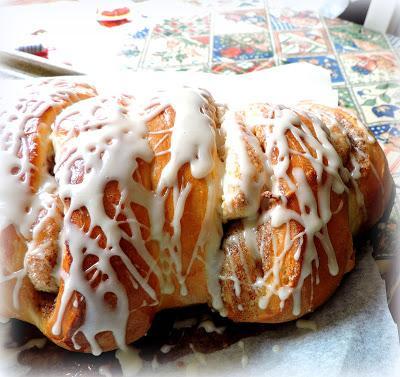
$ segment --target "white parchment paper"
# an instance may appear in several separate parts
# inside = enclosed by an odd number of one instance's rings
[[[298,377],[323,376],[336,377],[350,376],[391,377],[400,375],[400,353],[398,332],[387,306],[385,286],[370,252],[359,253],[355,270],[347,275],[333,297],[321,308],[311,315],[311,319],[318,326],[316,331],[299,329],[294,326],[284,330],[268,331],[260,335],[242,340],[245,346],[241,348],[237,342],[229,348],[201,357],[195,353],[182,359],[188,367],[183,371],[173,363],[162,367],[161,375],[235,376]]]
[[[140,71],[127,74],[117,75],[107,78],[103,75],[97,75],[90,76],[93,81],[104,90],[120,92],[121,90],[141,96],[154,96],[154,91],[160,88],[172,88],[178,86],[200,87],[208,90],[217,102],[235,106],[243,105],[247,103],[262,102],[280,103],[290,105],[303,100],[308,100],[330,106],[337,106],[338,102],[337,91],[331,88],[330,72],[324,68],[303,62],[278,66],[270,69],[239,75],[226,75],[196,72],[166,72]]]

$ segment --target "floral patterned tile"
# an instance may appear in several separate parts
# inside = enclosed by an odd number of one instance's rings
[[[400,124],[393,124],[390,129],[388,133],[389,133],[388,139],[383,145],[383,149],[388,160],[389,168],[394,179],[396,184],[400,187],[400,133],[399,128],[400,130]],[[397,135],[393,135],[394,132]]]
[[[317,29],[299,30],[293,31],[275,32],[275,39],[277,52],[283,55],[296,55],[319,54],[325,54],[330,52],[329,44],[328,44],[325,32],[322,28],[315,28]]]
[[[130,33],[128,33],[128,37],[137,40],[143,40],[147,38],[149,34],[149,29],[146,25],[146,27],[138,29]]]
[[[398,224],[400,224],[400,208],[399,197],[398,197],[400,193],[400,173],[398,172],[396,173],[392,173],[396,187],[396,190],[397,196],[394,201],[394,205],[393,206],[392,211],[389,217],[389,221],[392,221],[393,223],[397,223],[397,230],[398,228]],[[398,155],[400,161],[400,149],[398,149]],[[398,255],[398,251],[396,254]],[[398,323],[398,319],[396,322]]]
[[[148,68],[164,68],[185,66],[206,64],[208,60],[209,50],[209,36],[175,37],[163,37],[157,36],[152,38],[151,38],[145,58],[143,67]]]
[[[400,158],[400,136],[398,135],[397,136],[389,135],[388,139],[384,146],[384,151],[387,157],[388,157],[389,152],[396,152]],[[398,124],[392,125],[391,131],[394,128],[398,134],[400,128],[400,123]],[[390,169],[392,173],[396,170],[397,171],[395,172],[400,173],[400,166],[398,166],[395,170],[391,165],[391,169]]]
[[[199,65],[189,65],[169,66],[157,66],[151,67],[152,71],[175,72],[179,71],[180,72],[210,72],[210,70],[207,64],[203,64]],[[147,69],[145,68],[142,70],[144,71]]]
[[[196,6],[205,6],[205,1],[201,0],[183,0],[183,3]]]
[[[324,18],[325,22],[328,27],[343,26],[348,26],[353,24],[349,21],[338,18]]]
[[[134,70],[138,69],[142,51],[138,49],[135,47],[130,47],[128,48],[124,48],[116,57],[115,61],[118,62],[118,66],[129,70]]]
[[[256,8],[264,8],[265,4],[265,0],[181,0],[183,3],[203,8],[210,8],[222,11],[225,10],[241,9]]]
[[[275,61],[272,57],[271,59],[260,60],[254,61],[247,60],[241,61],[222,63],[217,63],[212,65],[212,72],[216,73],[231,74],[239,74],[257,71],[270,68],[275,65]]]
[[[265,33],[244,33],[242,34],[216,35],[215,34],[213,44],[213,61],[226,62],[238,60],[244,60],[265,59],[273,56],[273,52],[270,40]]]
[[[356,99],[362,111],[367,123],[388,122],[400,121],[400,83],[390,82],[360,87],[353,87],[353,91]]]
[[[392,125],[389,131],[390,138],[398,138],[400,141],[400,123],[393,124]],[[399,147],[400,147],[400,142],[399,145],[398,143]]]
[[[286,8],[270,8],[269,10],[272,29],[275,30],[290,30],[302,28],[307,28],[320,27],[321,23],[320,19],[317,13],[310,11],[296,11],[292,9]]]
[[[283,59],[284,64],[296,62],[305,62],[320,66],[331,71],[331,80],[333,84],[339,84],[344,82],[344,78],[338,63],[335,57],[332,55],[324,56],[298,57],[291,57]]]
[[[250,33],[264,32],[268,30],[267,25],[267,21],[266,14],[264,9],[253,9],[251,10],[243,10],[231,12],[219,13],[215,14],[214,23],[214,34],[227,34]]]
[[[397,52],[398,56],[400,56],[400,37],[395,36],[388,34],[387,37],[393,49]]]
[[[338,91],[338,98],[339,106],[344,107],[350,109],[356,110],[356,106],[352,97],[351,92],[348,88],[344,86],[345,87],[340,87],[336,88]]]
[[[133,33],[129,33],[122,41],[122,45],[120,50],[116,57],[116,61],[118,61],[118,65],[126,69],[137,70],[138,66],[142,54],[145,48],[145,44],[149,31],[147,28],[140,31],[137,31]]]
[[[235,9],[240,8],[238,9],[255,8],[263,8],[265,4],[263,0],[209,0],[205,3],[209,3],[212,7],[222,9]],[[201,1],[204,5],[204,2],[200,0],[198,1]]]
[[[388,163],[390,171],[394,179],[396,185],[400,188],[400,123],[390,124],[392,123],[382,123],[384,124],[370,125],[369,128],[376,138],[380,144],[386,156]],[[400,215],[399,208],[399,202],[397,202],[397,212],[396,216],[397,220],[400,220],[399,213]],[[394,215],[392,210],[391,218]]]
[[[173,18],[165,19],[161,22],[155,25],[153,29],[153,34],[163,36],[176,36],[199,35],[209,35],[210,29],[210,15],[204,15],[182,18]]]
[[[344,52],[370,51],[377,50],[388,49],[389,47],[384,37],[381,33],[366,29],[359,25],[353,24],[346,26],[339,26],[330,28],[329,31],[331,38],[337,51],[341,53]]]
[[[378,124],[373,124],[368,126],[369,130],[373,133],[376,139],[383,145],[389,142],[389,132],[392,126],[390,123],[386,123],[380,124],[382,123]]]
[[[350,82],[354,84],[371,83],[375,82],[395,80],[400,78],[400,67],[397,62],[396,58],[392,52],[382,52],[378,53],[344,54],[340,56],[346,74]]]

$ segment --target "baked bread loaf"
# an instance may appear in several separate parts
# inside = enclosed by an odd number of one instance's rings
[[[379,145],[355,116],[340,108],[335,109],[305,102],[293,108],[266,104],[255,104],[233,109],[217,107],[209,92],[195,88],[177,88],[154,93],[154,98],[98,93],[95,87],[82,81],[52,79],[37,81],[16,92],[3,95],[0,112],[0,318],[17,318],[34,324],[52,341],[67,349],[97,354],[124,346],[146,334],[156,313],[163,309],[206,303],[234,321],[274,323],[292,320],[314,310],[331,296],[344,276],[354,265],[353,237],[379,221],[390,200],[392,181],[384,154]]]

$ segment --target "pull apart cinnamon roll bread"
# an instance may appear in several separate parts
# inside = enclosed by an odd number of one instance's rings
[[[9,93],[1,99],[0,120],[0,314],[3,319],[16,318],[35,324],[51,341],[67,349],[97,354],[124,346],[146,334],[156,313],[163,309],[206,303],[234,321],[274,323],[292,320],[314,310],[331,296],[344,276],[354,265],[353,236],[375,224],[388,206],[392,189],[392,181],[384,154],[378,144],[358,120],[346,111],[305,102],[294,108],[264,104],[253,104],[240,109],[219,111],[210,94],[198,88],[177,88],[154,93],[154,98],[99,93],[86,82],[51,79],[30,84],[15,94]]]

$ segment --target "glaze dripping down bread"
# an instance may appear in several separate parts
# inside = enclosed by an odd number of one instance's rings
[[[392,190],[392,181],[384,154],[376,141],[353,115],[342,109],[307,103],[292,107],[264,104],[253,104],[234,109],[217,107],[210,93],[204,90],[186,87],[159,91],[148,99],[138,91],[121,95],[98,92],[94,86],[78,80],[51,79],[32,82],[14,93],[3,93],[0,106],[0,313],[1,319],[16,318],[35,324],[50,340],[66,349],[97,354],[125,346],[146,334],[156,313],[164,309],[205,303],[234,321],[274,323],[292,320],[316,309],[332,295],[343,276],[354,267],[353,237],[376,223],[388,206]]]

